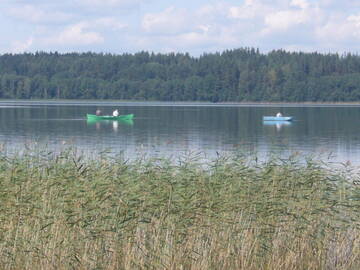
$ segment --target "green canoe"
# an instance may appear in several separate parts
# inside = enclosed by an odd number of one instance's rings
[[[97,120],[112,120],[116,121],[127,120],[132,120],[134,116],[134,114],[123,115],[115,116],[106,115],[100,116],[92,114],[87,114],[87,119],[90,120],[94,121]]]

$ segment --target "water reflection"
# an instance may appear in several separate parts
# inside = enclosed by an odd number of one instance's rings
[[[185,151],[198,151],[210,156],[225,152],[237,152],[256,153],[259,157],[264,156],[268,153],[277,153],[282,151],[286,153],[301,152],[305,155],[322,152],[335,154],[337,160],[348,160],[360,162],[360,107],[314,107],[295,106],[286,108],[286,114],[294,116],[297,122],[263,122],[263,115],[272,115],[282,109],[278,106],[217,106],[193,105],[181,106],[169,105],[149,106],[130,103],[124,103],[101,105],[102,111],[111,111],[120,107],[123,114],[135,114],[137,118],[133,121],[111,121],[107,120],[95,121],[86,121],[86,113],[96,111],[98,104],[88,105],[67,105],[57,106],[51,105],[4,108],[0,107],[0,144],[4,144],[15,149],[23,149],[25,141],[35,141],[54,148],[59,147],[64,140],[67,146],[71,144],[90,152],[96,150],[109,149],[116,154],[120,152],[131,157],[140,152],[150,156],[178,156]]]
[[[281,129],[285,126],[291,126],[292,124],[292,122],[288,121],[263,121],[263,124],[266,126],[275,126],[277,131],[281,131]]]
[[[106,131],[107,127],[112,127],[112,129],[115,133],[118,132],[119,126],[120,125],[127,126],[131,126],[134,124],[132,119],[130,120],[115,120],[117,121],[111,120],[97,120],[87,119],[86,123],[88,124],[86,125],[90,127],[95,126],[96,131],[100,131],[102,128]]]
[[[96,127],[100,127],[101,122],[102,123],[107,124],[112,124],[114,130],[118,128],[119,124],[126,125],[133,125],[134,123],[132,119],[128,119],[112,120],[101,120],[87,119],[87,125],[96,125]]]
[[[118,121],[113,121],[112,123],[113,129],[116,133],[118,129],[118,124],[119,126]]]

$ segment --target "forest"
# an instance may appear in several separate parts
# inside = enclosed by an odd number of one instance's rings
[[[162,54],[143,51],[133,54],[76,53],[43,52],[0,55],[0,99],[105,99],[128,100],[237,102],[351,102],[360,100],[360,55],[350,54],[288,52],[283,50],[276,50],[263,54],[257,48],[240,48],[216,53],[206,53],[197,57],[192,56],[187,53],[174,53]]]

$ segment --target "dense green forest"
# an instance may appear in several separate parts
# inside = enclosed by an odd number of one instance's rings
[[[296,52],[292,53],[281,50],[273,51],[265,54],[254,48],[242,48],[218,53],[205,54],[199,57],[193,57],[188,54],[159,54],[144,52],[120,55],[91,53],[69,53],[65,54],[40,52],[19,54],[0,54],[0,98],[5,99],[111,99],[134,100],[191,101],[233,102],[242,101],[275,101],[294,102],[317,101],[360,101],[360,56],[351,54],[344,55]]]

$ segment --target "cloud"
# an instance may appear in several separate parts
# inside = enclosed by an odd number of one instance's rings
[[[226,17],[228,11],[229,5],[222,2],[218,2],[218,3],[207,4],[202,6],[198,9],[194,11],[193,12],[192,10],[193,14],[192,18],[199,18],[202,20],[214,20]]]
[[[63,22],[67,21],[72,18],[72,15],[67,13],[55,11],[47,11],[35,6],[31,5],[22,5],[24,6],[19,6],[13,7],[8,10],[8,14],[11,16],[21,20],[33,23],[56,23]]]
[[[24,41],[17,41],[13,42],[11,52],[14,53],[21,53],[25,52],[30,48],[33,43],[34,39],[31,37]]]
[[[110,29],[115,31],[122,30],[128,27],[128,25],[121,22],[117,19],[113,17],[104,17],[97,19],[92,22],[89,22],[86,24],[91,25],[94,27],[101,28],[105,28],[108,30]]]
[[[316,35],[318,39],[323,41],[335,43],[340,43],[348,41],[354,42],[356,39],[357,43],[360,39],[360,14],[358,15],[351,15],[340,21],[339,18],[334,18],[330,20],[325,24],[317,27],[316,31]]]
[[[140,38],[144,50],[148,46],[156,46],[156,44],[166,44],[167,48],[177,48],[183,50],[183,48],[199,49],[216,48],[223,49],[234,48],[244,46],[259,46],[260,42],[263,42],[263,30],[267,29],[268,33],[275,31],[281,31],[285,20],[286,26],[285,30],[292,25],[305,21],[307,18],[306,13],[298,10],[298,6],[295,6],[296,10],[289,10],[297,15],[294,18],[294,14],[281,14],[271,3],[267,5],[264,1],[258,0],[245,0],[244,3],[238,6],[230,5],[223,2],[203,5],[199,9],[190,11],[173,7],[164,10],[158,13],[146,14],[142,21],[142,29],[146,32],[147,36]],[[294,5],[306,6],[304,2],[297,2],[295,0]],[[156,38],[157,42],[151,41]],[[279,15],[281,20],[278,23]],[[267,22],[263,19],[267,17]],[[273,14],[274,17],[268,16]]]
[[[352,15],[348,17],[347,20],[350,23],[358,29],[359,27],[360,29],[360,15]]]
[[[239,6],[231,6],[229,9],[228,16],[229,18],[246,20],[251,19],[262,16],[269,12],[269,11],[273,9],[271,7],[264,4],[260,1],[256,0],[245,0],[244,4]]]
[[[298,51],[304,52],[308,52],[321,51],[321,48],[320,50],[315,48],[314,45],[314,44],[305,45],[295,44],[288,44],[290,45],[285,45],[282,49],[289,52],[300,52]]]
[[[92,7],[126,7],[137,6],[142,1],[138,0],[77,0],[78,3],[85,6]]]
[[[174,52],[189,52],[188,48],[191,47],[193,51],[201,47],[201,52],[203,52],[209,48],[217,43],[216,39],[203,33],[193,32],[189,32],[171,36],[161,36],[156,39],[151,38],[147,37],[135,38],[133,41],[133,45],[139,50],[146,48],[146,50],[158,51],[163,53]],[[160,47],[158,45],[160,43],[164,45]]]
[[[159,13],[149,13],[144,15],[142,22],[142,28],[148,33],[164,35],[172,35],[186,32],[190,30],[190,21],[187,13],[185,9],[181,9],[170,7]]]
[[[1,42],[1,47],[8,51],[45,50],[90,50],[120,52],[144,50],[165,51],[188,51],[195,54],[232,48],[253,46],[265,51],[282,48],[289,50],[315,50],[320,51],[324,48],[360,50],[355,46],[360,40],[360,1],[356,0],[339,1],[335,0],[228,0],[198,1],[120,0],[64,0],[60,1],[30,0],[1,1],[0,35],[8,37]]]
[[[52,37],[44,39],[46,44],[55,45],[62,45],[60,46],[69,45],[88,45],[102,43],[104,42],[104,37],[100,34],[96,32],[87,31],[88,23],[76,23],[78,24],[71,25],[66,28],[58,34]]]
[[[298,7],[302,9],[305,9],[309,7],[309,3],[305,0],[292,0],[290,4],[291,6]]]
[[[308,13],[301,10],[302,11],[283,10],[285,11],[280,11],[269,14],[265,17],[265,22],[266,28],[262,32],[268,34],[275,31],[285,31],[289,29],[291,27],[295,25],[304,24],[310,21],[311,18]]]
[[[288,31],[299,31],[303,34],[305,34],[309,37],[315,37],[314,30],[318,26],[323,24],[330,18],[327,18],[325,9],[320,7],[319,3],[315,3],[309,4],[309,2],[305,0],[292,0],[287,8],[283,9],[278,9],[269,13],[265,15],[264,22],[264,27],[261,31],[261,35],[269,35],[281,33],[288,33],[291,35],[294,33]]]

